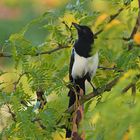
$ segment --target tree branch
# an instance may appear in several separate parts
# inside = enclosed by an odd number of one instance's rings
[[[98,69],[107,70],[115,70],[117,68],[115,66],[111,68],[100,66],[98,66]]]
[[[34,118],[34,119],[30,121],[33,123],[37,122],[42,129],[46,129],[46,126],[41,123],[41,119],[39,118]]]
[[[0,57],[5,57],[9,58],[12,57],[12,54],[7,54],[3,52],[0,52]]]
[[[102,94],[103,93],[107,91],[107,92],[111,91],[111,90],[117,83],[120,77],[116,77],[116,78],[107,84],[99,88],[97,88],[97,92],[95,93],[91,92],[91,93],[82,97],[79,101],[80,105],[81,105],[93,98],[97,96]],[[72,113],[75,109],[75,104],[73,105],[66,110],[65,113]]]
[[[69,27],[66,23],[65,21],[61,22],[64,24],[69,31],[70,32],[70,36],[69,39],[70,37],[69,42],[71,42],[73,40],[72,29],[71,30],[72,25]]]
[[[138,0],[139,10],[137,19],[134,27],[129,38],[128,37],[128,41],[132,39],[133,39],[133,37],[136,33],[138,29],[140,26],[140,0]],[[128,50],[131,50],[132,48],[132,44],[129,44],[128,46]]]
[[[132,96],[135,96],[136,94],[136,84],[133,84],[132,87]]]
[[[63,45],[59,44],[57,48],[56,46],[56,48],[49,51],[41,52],[42,53],[37,53],[33,56],[37,56],[47,54],[51,54],[55,52],[66,48],[70,48],[71,47],[67,45]],[[26,55],[25,53],[24,55]]]
[[[125,71],[121,70],[114,66],[115,67],[110,68],[102,66],[98,66],[98,69],[105,70],[114,70],[118,72],[123,72]]]
[[[48,54],[48,55],[60,50],[65,49],[71,47],[67,45],[63,45],[59,44],[57,47],[51,50],[50,51],[38,52],[34,54],[22,54],[26,56],[27,55],[36,56]],[[10,58],[14,56],[11,54],[7,54],[3,52],[0,52],[0,57]]]
[[[112,81],[105,85],[99,88],[98,87],[96,93],[94,93],[92,92],[87,95],[85,95],[78,101],[79,103],[79,105],[81,105],[93,98],[97,96],[102,94],[107,91],[107,92],[111,91],[111,90],[117,83],[120,77],[117,77],[112,80]],[[73,105],[66,110],[65,111],[64,113],[69,113],[70,114],[71,113],[79,107],[75,104],[77,103],[74,103]],[[62,115],[59,120],[58,118],[58,120],[56,124],[57,125],[60,123],[63,117]],[[66,126],[64,125],[62,125],[61,128],[66,128]]]
[[[122,92],[123,93],[127,92],[131,87],[132,89],[133,83],[131,83],[123,89]]]
[[[12,120],[15,122],[17,122],[16,118],[16,114],[13,112],[8,104],[5,105],[8,107],[8,111],[11,115],[12,116]]]
[[[108,23],[109,23],[115,19],[116,17],[120,15],[120,13],[125,9],[123,7],[119,9],[118,12],[113,15],[110,15]],[[105,28],[104,28],[102,29],[101,29],[97,32],[95,34],[96,39],[98,35],[103,32]]]
[[[25,72],[21,74],[20,73],[19,77],[16,82],[12,83],[14,84],[14,91],[16,91],[17,87],[17,86],[19,83],[22,77],[26,74],[28,73],[26,72]]]

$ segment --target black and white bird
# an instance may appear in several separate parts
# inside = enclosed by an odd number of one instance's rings
[[[88,81],[91,85],[93,88],[94,92],[96,91],[91,81],[96,72],[96,70],[98,67],[98,51],[96,54],[92,55],[92,49],[95,49],[93,48],[92,48],[94,41],[94,37],[95,37],[93,33],[89,27],[80,25],[76,23],[72,23],[72,24],[77,30],[78,36],[78,40],[76,41],[72,50],[71,58],[70,63],[69,72],[69,76],[70,82],[74,84],[76,86],[81,88],[85,95],[85,81]],[[69,98],[69,107],[73,105],[76,99],[76,96],[73,90],[70,90],[68,94]],[[71,137],[71,131],[72,130],[68,129],[66,131],[66,136],[67,138]],[[77,87],[77,93],[79,89]]]

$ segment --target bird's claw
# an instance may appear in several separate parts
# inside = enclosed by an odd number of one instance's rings
[[[98,93],[96,88],[93,88],[93,94],[97,94]]]

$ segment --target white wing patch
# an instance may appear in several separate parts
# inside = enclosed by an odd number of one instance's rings
[[[98,51],[96,54],[89,58],[88,59],[88,72],[90,73],[91,77],[92,78],[95,74],[98,67],[99,60]]]
[[[80,56],[75,52],[75,49],[74,52],[74,62],[72,70],[72,76],[75,80],[77,77],[83,77],[88,71],[91,75],[91,77],[95,75],[97,67],[98,67],[98,60],[99,62],[98,58],[98,54],[97,52],[94,56],[87,58]]]

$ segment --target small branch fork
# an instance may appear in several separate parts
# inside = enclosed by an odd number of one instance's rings
[[[121,91],[123,92],[121,93],[125,93],[126,92],[136,84],[131,83]]]
[[[132,96],[135,96],[136,94],[136,83],[131,83],[121,91],[123,92],[121,93],[126,93],[130,88],[132,91]]]

